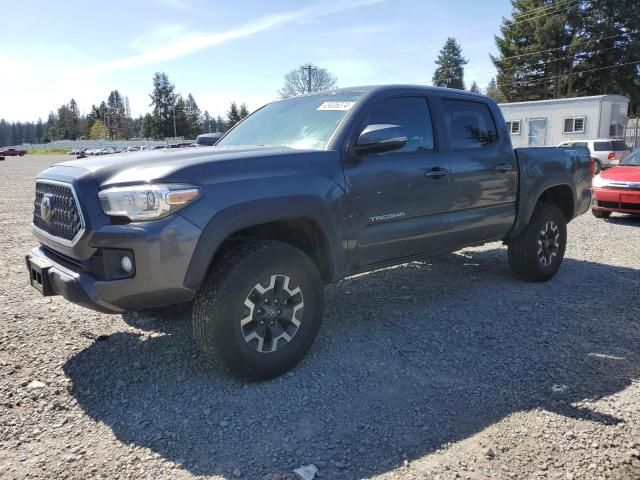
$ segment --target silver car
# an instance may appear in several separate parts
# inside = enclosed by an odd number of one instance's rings
[[[594,140],[567,141],[557,145],[563,147],[584,147],[588,148],[591,156],[595,159],[598,164],[598,170],[615,166],[631,152],[631,149],[625,144],[624,140],[616,139],[598,139]]]

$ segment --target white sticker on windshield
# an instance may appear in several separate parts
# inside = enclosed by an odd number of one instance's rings
[[[321,104],[316,110],[335,111],[348,111],[356,103],[352,101],[329,101]]]

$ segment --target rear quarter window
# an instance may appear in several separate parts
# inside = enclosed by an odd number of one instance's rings
[[[630,149],[626,144],[624,141],[617,140],[611,142],[614,151],[619,151],[630,150]]]
[[[446,124],[452,149],[457,150],[475,149],[486,147],[498,141],[497,131],[493,117],[487,105],[483,103],[473,101],[446,99],[442,101]]]
[[[612,144],[610,141],[602,141],[600,142],[594,142],[594,150],[597,151],[613,151]]]

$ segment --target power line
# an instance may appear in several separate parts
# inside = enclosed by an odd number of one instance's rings
[[[526,56],[549,52],[558,50],[562,50],[567,48],[567,46],[562,46],[544,50],[516,55],[505,57],[501,57],[500,60],[507,60],[516,58],[520,58]],[[630,35],[639,34],[640,30],[636,31],[625,32],[624,34],[618,34],[607,37],[602,37],[597,39],[593,39],[585,40],[578,43],[580,44],[600,41],[618,37],[625,35]],[[577,45],[574,44],[569,46],[573,47]]]
[[[581,75],[585,73],[610,69],[614,68],[618,68],[623,66],[634,65],[640,65],[640,61],[635,61],[633,62],[629,62],[623,63],[616,65],[586,70],[574,72],[566,74],[559,75],[546,77],[540,79],[528,80],[521,80],[509,83],[501,84],[497,84],[498,87],[503,87],[522,83],[529,84],[534,83],[538,83],[557,78],[567,77],[577,75]]]
[[[563,11],[567,11],[574,6],[572,5],[568,5],[553,11],[549,11],[536,16],[525,18],[521,20],[516,20],[509,23],[505,26],[511,26],[530,21],[540,18],[558,13]]]
[[[563,0],[558,2],[531,9],[530,11],[517,14],[512,14],[513,18],[517,18],[530,16],[545,11],[562,7],[567,7],[568,4],[573,3],[578,3],[579,0]],[[560,5],[564,3],[566,5]]]
[[[566,60],[574,60],[576,55],[572,55],[570,56],[560,57],[554,58],[544,62],[534,63],[529,64],[528,66],[533,67],[542,67],[559,61]],[[640,40],[628,43],[623,46],[617,46],[609,47],[597,50],[585,52],[579,52],[580,55],[591,55],[605,51],[620,48],[621,50],[631,45],[640,43]],[[491,71],[475,73],[474,76],[479,76],[492,74],[501,73],[505,71],[516,71],[523,68],[527,63],[513,67],[500,70],[496,69]]]

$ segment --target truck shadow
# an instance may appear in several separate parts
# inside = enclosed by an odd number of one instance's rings
[[[397,468],[405,461],[424,456],[445,443],[463,439],[515,412],[539,408],[607,425],[625,421],[572,403],[618,393],[640,376],[640,304],[633,293],[640,285],[638,270],[567,259],[560,273],[547,284],[531,284],[514,280],[507,269],[504,248],[466,254],[456,254],[349,279],[327,289],[325,322],[312,352],[292,374],[261,384],[243,384],[207,366],[192,345],[189,321],[167,322],[162,325],[163,334],[144,336],[120,332],[77,353],[64,365],[78,403],[93,420],[107,424],[122,443],[145,447],[199,475],[219,474],[233,479],[233,469],[240,468],[244,478],[260,478],[268,472],[289,472],[302,464],[315,463],[327,479],[368,477]],[[610,297],[595,295],[606,282]]]
[[[620,214],[613,216],[606,220],[609,223],[620,225],[640,226],[640,215],[627,215]]]

